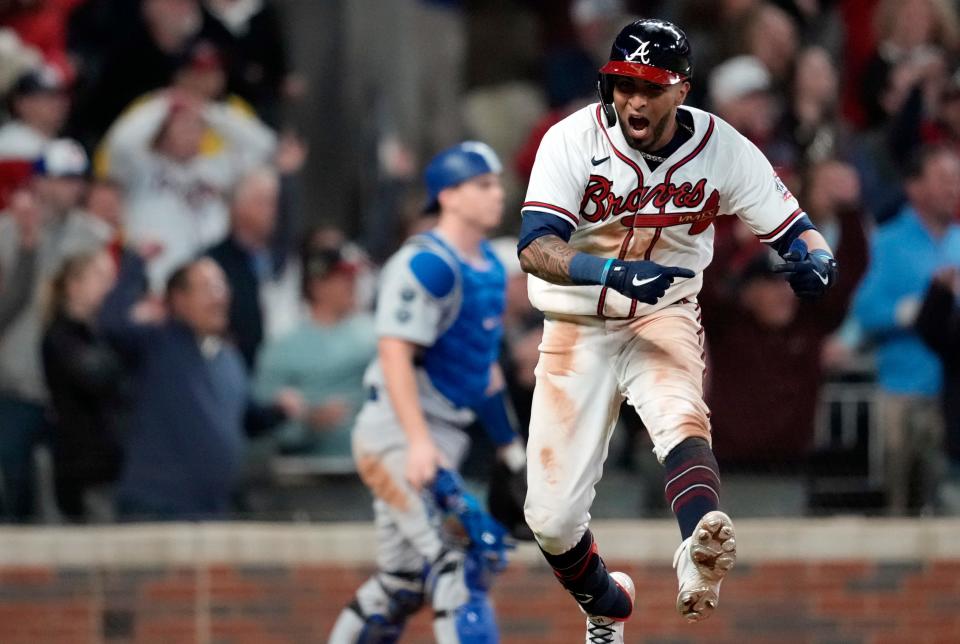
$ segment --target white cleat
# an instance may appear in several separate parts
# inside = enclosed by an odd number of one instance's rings
[[[617,620],[613,618],[597,616],[588,616],[586,622],[586,644],[623,644],[625,620]],[[635,597],[635,589],[633,581],[625,572],[613,572],[609,575],[621,589],[628,594],[632,607]]]
[[[708,618],[717,606],[721,582],[736,561],[736,544],[733,524],[728,515],[720,511],[711,511],[700,520],[692,535],[682,542],[675,553],[673,565],[677,572],[679,583],[677,606],[678,612],[692,622]]]

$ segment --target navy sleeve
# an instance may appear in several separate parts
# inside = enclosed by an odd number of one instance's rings
[[[570,239],[574,230],[572,225],[554,214],[530,210],[526,210],[523,215],[517,250],[518,254],[532,242],[541,236],[554,235],[566,241]]]
[[[775,249],[781,257],[788,251],[793,241],[798,238],[801,233],[808,230],[817,230],[806,214],[803,214],[795,220],[793,224],[781,235],[775,240],[766,243]]]
[[[113,289],[104,300],[99,316],[100,326],[108,340],[117,350],[123,353],[129,358],[135,358],[151,345],[151,339],[158,325],[136,323],[131,317],[133,308],[146,292],[145,264],[139,256],[126,254],[122,260],[116,283]]]

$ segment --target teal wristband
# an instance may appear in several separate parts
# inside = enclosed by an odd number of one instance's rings
[[[605,262],[600,278],[600,284],[605,286],[607,276],[612,265],[614,261],[612,257]]]
[[[604,285],[609,270],[614,260],[600,257],[581,252],[578,252],[571,260],[569,269],[569,273],[572,283],[580,285]]]

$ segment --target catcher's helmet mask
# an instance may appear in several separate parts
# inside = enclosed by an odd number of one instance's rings
[[[667,21],[656,19],[642,19],[625,26],[615,39],[611,49],[609,61],[599,70],[597,88],[609,128],[616,124],[617,117],[613,102],[613,76],[633,77],[661,85],[673,85],[690,80],[692,76],[691,51],[686,35],[679,27]]]
[[[439,211],[439,195],[442,190],[458,185],[480,175],[490,173],[498,174],[502,172],[502,164],[495,152],[488,144],[476,141],[465,141],[439,152],[429,163],[424,172],[424,176],[427,189],[427,202],[423,209],[423,213],[435,213]]]

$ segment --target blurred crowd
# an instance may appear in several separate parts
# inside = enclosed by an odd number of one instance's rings
[[[841,280],[824,300],[801,304],[772,266],[774,258],[733,216],[715,220],[716,251],[700,297],[708,348],[707,388],[717,457],[725,471],[803,473],[818,453],[833,448],[823,386],[861,378],[875,384],[865,413],[871,450],[878,451],[879,510],[891,513],[960,513],[960,4],[952,0],[598,0],[479,2],[452,0],[394,0],[376,8],[402,27],[363,48],[348,46],[352,73],[339,91],[346,105],[355,99],[366,163],[342,164],[333,181],[355,200],[340,212],[308,212],[302,175],[312,166],[328,168],[327,149],[296,133],[311,128],[290,115],[328,88],[311,88],[292,62],[289,4],[271,0],[0,0],[0,502],[7,521],[213,518],[249,508],[244,483],[260,465],[308,476],[352,476],[350,425],[363,400],[362,374],[376,351],[371,312],[378,264],[405,236],[431,225],[419,211],[418,169],[438,149],[467,137],[488,141],[509,164],[504,181],[517,207],[540,140],[552,124],[595,99],[596,74],[618,29],[635,16],[656,15],[684,26],[693,46],[694,74],[688,104],[719,114],[760,148],[837,252]],[[509,274],[503,364],[521,431],[527,425],[541,321],[529,304],[512,237],[520,225],[508,210],[503,236],[494,243]],[[626,418],[620,465],[630,466],[648,450],[638,418]],[[344,21],[368,4],[343,3]]]

